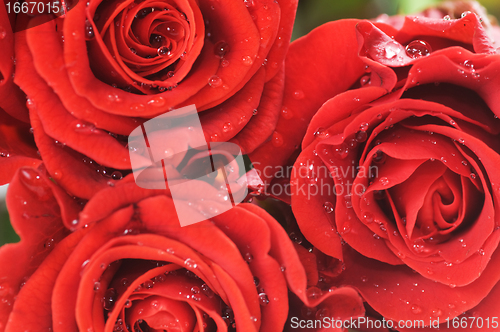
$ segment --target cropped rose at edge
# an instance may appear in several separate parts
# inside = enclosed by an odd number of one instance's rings
[[[152,328],[178,327],[177,319],[190,330],[195,330],[205,323],[207,331],[232,329],[232,323],[236,324],[238,331],[276,331],[282,329],[287,317],[288,307],[288,286],[306,305],[315,306],[322,302],[349,303],[350,307],[337,307],[339,315],[362,313],[362,302],[356,291],[349,287],[331,291],[322,296],[308,297],[306,272],[292,243],[280,225],[263,210],[253,204],[243,204],[209,221],[185,227],[179,227],[168,191],[140,189],[132,182],[125,181],[114,187],[103,190],[87,203],[81,212],[81,205],[50,180],[43,169],[22,168],[15,176],[8,193],[8,203],[14,227],[21,237],[21,243],[5,245],[0,251],[1,266],[13,266],[1,275],[0,330],[11,331],[26,329],[61,331],[93,330],[97,332],[134,327],[136,332],[147,324]],[[32,222],[37,222],[37,228],[31,227]],[[71,233],[69,227],[78,229]]]
[[[14,80],[27,95],[31,121],[37,146],[49,172],[65,189],[75,195],[86,198],[130,171],[130,165],[125,136],[147,119],[185,105],[195,104],[198,109],[206,136],[209,141],[232,141],[239,144],[245,153],[249,153],[263,143],[272,135],[280,113],[283,88],[283,62],[290,38],[297,2],[293,0],[275,1],[203,1],[197,4],[191,0],[157,2],[126,2],[115,8],[115,2],[81,1],[63,17],[16,33],[9,45],[16,59]],[[27,117],[26,110],[18,106],[17,115],[21,118]],[[18,24],[26,24],[27,17],[18,15]],[[73,170],[78,170],[80,177],[72,176]]]
[[[328,255],[343,260],[346,268],[333,283],[356,287],[371,307],[388,319],[452,318],[470,310],[483,317],[494,317],[500,309],[491,303],[498,292],[498,268],[494,262],[498,259],[499,221],[494,206],[498,204],[498,180],[494,170],[500,161],[498,136],[500,125],[497,115],[500,57],[488,36],[498,36],[498,28],[484,29],[477,14],[466,12],[460,19],[416,17],[406,17],[397,27],[381,22],[346,20],[326,24],[291,45],[286,64],[287,85],[293,86],[304,98],[285,93],[284,106],[292,112],[302,111],[304,123],[309,124],[300,155],[295,163],[295,178],[291,179],[292,206],[301,230],[309,242]],[[363,185],[365,190],[351,192],[352,185]],[[378,171],[370,177],[369,166],[376,166]],[[308,60],[312,55],[316,60],[313,67]],[[335,194],[334,189],[343,189],[342,194]]]

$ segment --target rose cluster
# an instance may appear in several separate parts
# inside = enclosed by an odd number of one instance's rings
[[[413,16],[384,16],[371,20],[346,19],[325,24],[290,44],[297,0],[94,0],[63,2],[62,13],[17,14],[0,7],[0,183],[9,185],[6,201],[12,225],[22,241],[0,247],[0,331],[111,332],[312,331],[336,330],[385,331],[442,330],[495,331],[500,323],[500,251],[500,176],[497,171],[500,160],[500,29],[476,2],[446,2]],[[176,112],[194,104],[202,131],[194,135],[193,121],[178,131]],[[161,182],[147,189],[139,182],[136,165],[147,167],[153,159],[158,167],[142,173],[141,180]],[[181,219],[187,214],[200,221],[185,227]],[[251,166],[230,162],[244,156]],[[145,133],[142,145],[137,145],[139,133]]]

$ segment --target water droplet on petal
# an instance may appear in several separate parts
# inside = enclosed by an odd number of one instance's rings
[[[360,131],[365,131],[365,132],[367,131],[369,127],[369,123],[365,122],[363,123],[361,123],[360,126]]]
[[[213,298],[214,294],[210,287],[208,285],[204,284],[201,287],[202,290],[205,295],[210,298]]]
[[[389,183],[389,179],[387,177],[383,177],[379,179],[379,182],[384,186],[388,185]]]
[[[251,66],[253,63],[253,61],[251,57],[249,56],[244,56],[242,59],[243,64],[247,66]]]
[[[363,214],[363,219],[368,223],[369,223],[373,222],[374,218],[372,213],[368,211]]]
[[[424,56],[428,56],[431,52],[431,47],[427,42],[420,40],[414,40],[407,45],[405,49],[408,56],[412,58],[416,58]]]
[[[350,232],[351,230],[351,226],[349,222],[345,222],[342,227],[340,231],[341,234],[346,234]]]
[[[322,290],[317,287],[313,286],[314,287],[309,287],[306,291],[306,296],[310,299],[315,299],[319,298],[322,294]]]
[[[355,139],[356,141],[362,143],[360,142],[365,142],[368,136],[366,131],[358,131],[356,134]]]
[[[328,131],[321,127],[320,127],[314,132],[314,136],[319,138],[322,139],[327,138],[329,136]]]
[[[214,54],[222,58],[228,52],[230,48],[228,43],[224,41],[220,41],[216,43],[214,47]]]
[[[94,30],[92,25],[87,19],[85,22],[85,38],[88,40],[93,39],[95,36]]]
[[[107,289],[102,299],[102,304],[104,309],[107,310],[111,310],[113,307],[117,299],[117,294],[114,288],[110,288],[108,289]]]
[[[158,56],[161,56],[170,55],[170,50],[169,48],[165,46],[162,46],[158,48],[157,51]]]
[[[334,210],[334,205],[330,202],[325,202],[323,205],[323,207],[326,213],[332,213]]]
[[[214,75],[209,78],[208,83],[212,88],[216,88],[222,85],[222,80],[219,76],[215,75]]]
[[[294,92],[293,97],[298,100],[303,99],[305,96],[304,92],[302,90],[298,90]]]
[[[345,195],[344,197],[344,201],[346,208],[352,208],[352,202],[351,195]]]
[[[248,262],[246,263],[251,263],[253,260],[253,255],[250,253],[246,253],[245,256],[245,260]]]
[[[336,150],[335,151],[334,155],[339,158],[341,159],[345,159],[348,155],[349,153],[349,149],[346,143],[344,143],[334,149]]]
[[[363,86],[364,86],[370,83],[371,78],[370,75],[365,75],[361,77],[360,81],[360,85]]]
[[[288,120],[294,117],[294,115],[292,111],[285,106],[283,106],[281,111],[282,117]]]
[[[416,314],[420,314],[422,311],[422,309],[417,305],[412,305],[411,309],[412,311],[412,313]]]
[[[442,315],[442,311],[439,309],[434,309],[433,311],[432,309],[432,314],[434,317],[438,317]]]
[[[465,11],[461,14],[461,18],[463,18],[469,14],[471,14],[471,11]]]
[[[62,178],[63,175],[61,171],[59,170],[55,170],[53,174],[54,179],[58,180]]]
[[[193,259],[189,258],[188,258],[184,261],[184,265],[185,264],[187,268],[191,269],[195,269],[197,268],[197,264],[196,263]]]
[[[284,142],[283,138],[281,134],[275,131],[274,132],[272,136],[272,142],[273,146],[278,147],[282,146]]]
[[[269,304],[269,300],[267,294],[262,292],[258,295],[259,297],[259,301],[261,306],[267,306]]]

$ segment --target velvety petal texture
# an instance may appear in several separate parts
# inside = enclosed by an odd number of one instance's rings
[[[343,317],[363,315],[362,301],[356,290],[350,287],[321,294],[309,287],[318,273],[315,265],[305,263],[301,247],[296,247],[279,223],[257,205],[244,203],[215,218],[181,228],[168,190],[146,190],[126,181],[100,191],[81,209],[79,202],[68,198],[46,175],[46,171],[24,168],[19,171],[11,184],[8,201],[15,228],[21,236],[21,242],[3,247],[0,256],[3,266],[15,266],[14,272],[6,270],[2,276],[2,330],[9,332],[22,330],[41,331],[161,331],[165,330],[202,331],[281,331],[287,320],[290,289],[295,298],[311,308],[322,303],[339,304],[336,311]],[[30,226],[34,221],[43,223],[35,228]]]
[[[194,105],[199,112],[206,139],[212,142],[235,141],[245,153],[250,153],[272,137],[280,114],[284,88],[284,60],[288,47],[298,0],[213,1],[209,0],[113,1],[77,1],[65,15],[49,20],[45,16],[27,17],[18,15],[14,19],[19,31],[14,35],[10,30],[9,18],[2,7],[0,26],[5,28],[6,37],[0,39],[3,48],[0,71],[3,78],[0,84],[1,107],[9,114],[19,120],[33,123],[37,144],[51,176],[63,187],[74,195],[88,199],[107,182],[122,179],[131,169],[127,136],[147,120],[184,106]],[[63,150],[49,146],[55,141]],[[73,169],[81,170],[78,177],[74,176]],[[24,94],[28,99],[29,117]]]
[[[473,312],[493,296],[498,283],[498,252],[500,221],[496,208],[500,202],[498,167],[500,160],[500,129],[497,74],[500,63],[490,32],[476,13],[466,12],[458,18],[418,16],[373,22],[367,21],[341,21],[324,25],[291,46],[288,58],[292,64],[303,50],[322,49],[325,44],[316,34],[326,35],[346,28],[344,45],[356,45],[357,55],[345,50],[323,54],[316,62],[302,63],[300,80],[324,87],[331,83],[331,76],[316,74],[344,70],[364,63],[360,70],[342,78],[351,84],[341,92],[330,88],[331,95],[310,93],[302,113],[312,116],[291,176],[292,208],[301,232],[310,243],[326,255],[343,262],[344,270],[330,279],[331,285],[355,287],[370,307],[387,319],[396,320],[422,319],[429,325],[430,319],[446,320]],[[285,91],[284,105],[295,102]],[[342,57],[346,60],[341,65],[332,60]],[[500,312],[494,304],[491,312]]]

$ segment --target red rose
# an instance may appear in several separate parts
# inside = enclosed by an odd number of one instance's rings
[[[390,20],[397,26],[366,21],[348,20],[326,24],[292,44],[287,59],[287,82],[306,97],[298,101],[289,94],[285,95],[284,105],[293,112],[302,112],[305,124],[313,113],[292,176],[292,207],[299,226],[308,241],[325,254],[343,261],[346,269],[331,282],[355,287],[371,307],[388,320],[424,320],[427,326],[439,318],[442,329],[448,329],[444,321],[462,315],[489,318],[489,331],[495,328],[491,317],[498,317],[500,308],[496,299],[500,293],[500,255],[497,249],[500,239],[500,221],[497,209],[500,199],[498,167],[500,160],[499,80],[500,58],[489,35],[492,30],[486,30],[477,14],[466,12],[459,19],[418,17]]]
[[[15,34],[14,42],[10,30],[6,32],[15,50],[13,58],[2,58],[2,66],[12,68],[15,59],[15,81],[27,95],[31,121],[38,148],[51,176],[70,193],[89,199],[93,193],[130,172],[130,164],[125,137],[145,120],[186,105],[195,104],[200,114],[206,137],[212,141],[233,141],[238,143],[246,153],[250,153],[272,135],[281,107],[283,84],[283,63],[291,33],[297,0],[202,1],[137,1],[119,2],[91,0],[79,2],[63,17],[38,25],[47,18],[35,17],[27,24],[28,17],[18,16],[16,24],[23,27],[30,23],[33,27]],[[0,26],[8,27],[7,17],[1,16]],[[16,111],[20,118],[26,118],[19,106]]]
[[[250,204],[242,204],[208,221],[185,227],[179,227],[172,200],[166,191],[140,189],[133,183],[124,181],[117,186],[100,191],[86,205],[78,218],[79,205],[51,181],[44,172],[23,167],[13,179],[8,192],[7,202],[14,227],[21,236],[21,243],[5,245],[0,251],[0,265],[10,267],[0,272],[0,330],[8,332],[31,330],[62,332],[73,331],[142,331],[179,329],[186,331],[221,331],[234,330],[234,326],[240,331],[279,331],[283,329],[288,313],[288,287],[307,305],[314,306],[323,301],[344,302],[339,300],[351,299],[351,305],[359,311],[362,305],[355,291],[350,288],[334,290],[321,296],[308,297],[306,272],[292,243],[278,222],[257,206]],[[68,228],[77,229],[69,235]]]

